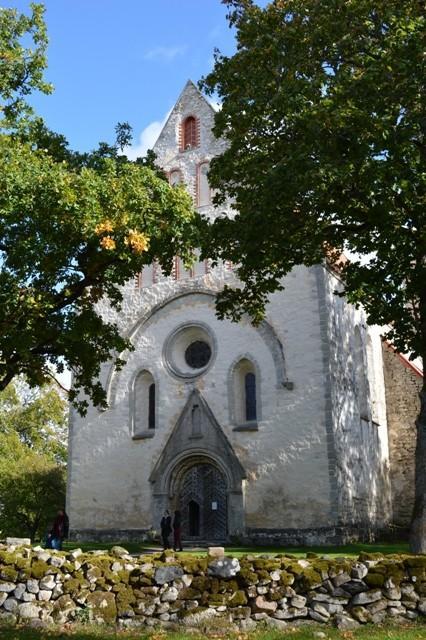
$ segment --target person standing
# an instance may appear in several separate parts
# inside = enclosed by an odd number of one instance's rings
[[[170,547],[169,537],[171,533],[172,529],[171,524],[171,518],[170,514],[168,510],[166,510],[161,520],[160,527],[161,525],[161,534],[163,545],[164,550],[169,549]]]
[[[50,544],[52,549],[61,550],[63,541],[65,539],[68,537],[69,525],[69,520],[67,515],[65,511],[60,508],[53,523],[52,528],[50,534]]]
[[[182,551],[181,530],[181,514],[179,510],[176,510],[174,513],[173,525],[174,541],[174,551]]]

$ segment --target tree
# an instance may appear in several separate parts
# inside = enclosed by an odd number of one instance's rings
[[[31,16],[20,14],[14,9],[0,8],[0,125],[7,128],[14,127],[33,112],[25,98],[34,90],[39,90],[46,94],[51,93],[53,87],[43,79],[43,73],[47,63],[46,52],[48,41],[44,17],[44,8],[42,4],[31,3]]]
[[[417,0],[320,0],[275,0],[262,9],[251,0],[226,0],[230,25],[236,28],[237,52],[230,58],[216,52],[214,69],[200,84],[210,94],[216,92],[223,104],[215,119],[215,134],[228,140],[228,149],[211,163],[211,185],[220,191],[217,201],[230,196],[238,213],[233,220],[220,218],[205,232],[204,251],[211,256],[235,262],[242,285],[234,289],[226,288],[219,299],[219,312],[238,319],[247,309],[257,321],[261,317],[268,294],[281,287],[281,279],[297,264],[313,265],[326,259],[335,264],[344,248],[359,256],[343,267],[344,294],[350,302],[364,305],[370,323],[387,326],[386,335],[398,350],[426,359],[426,256],[425,161],[426,157],[425,30],[424,2]],[[411,540],[413,550],[426,552],[426,385],[421,394],[421,411],[417,421],[416,488]]]
[[[47,92],[50,88],[43,80],[47,39],[41,6],[33,4],[31,17],[20,16],[13,10],[0,9],[0,70],[4,71],[0,85],[1,107],[5,115],[0,141],[0,390],[5,388],[17,375],[24,374],[31,386],[41,385],[52,375],[52,366],[61,372],[66,365],[73,371],[73,387],[69,397],[83,413],[88,405],[87,395],[96,405],[105,405],[105,392],[98,378],[102,363],[132,346],[121,336],[114,321],[107,322],[98,314],[96,304],[105,295],[113,308],[118,313],[122,297],[121,287],[147,264],[157,260],[167,274],[171,272],[173,256],[178,255],[189,262],[198,236],[198,219],[189,196],[182,187],[172,189],[161,173],[152,166],[152,157],[145,162],[131,163],[118,154],[119,147],[128,144],[131,130],[127,122],[116,125],[117,144],[101,143],[98,150],[89,154],[70,152],[65,137],[50,132],[42,122],[34,118],[24,99],[34,88]],[[31,36],[35,47],[27,49],[20,42]],[[118,367],[123,363],[115,356]]]
[[[48,385],[36,391],[32,390],[22,379],[18,379],[0,394],[0,531],[5,534],[22,536],[27,535],[33,539],[37,536],[43,537],[57,510],[64,507],[65,502],[66,450],[66,435],[67,403],[52,385]]]

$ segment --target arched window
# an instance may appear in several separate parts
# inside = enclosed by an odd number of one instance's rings
[[[172,169],[174,170],[170,171],[169,178],[169,182],[171,186],[175,186],[182,183],[182,174],[180,170],[178,169]]]
[[[132,413],[131,417],[132,427],[132,435],[134,439],[149,437],[153,434],[156,427],[156,387],[154,379],[150,372],[144,370],[139,373],[134,380],[133,391]]]
[[[255,367],[249,359],[243,358],[234,367],[232,376],[233,398],[233,421],[236,425],[236,429],[251,428],[257,428],[258,412],[258,384]]]
[[[211,204],[211,191],[208,179],[209,167],[209,162],[204,162],[198,166],[198,206],[205,206]]]
[[[149,387],[148,394],[148,429],[155,429],[155,383],[151,383]]]
[[[183,150],[191,149],[196,147],[198,142],[197,137],[197,122],[195,116],[190,116],[185,119],[183,126],[183,132],[182,130],[183,138]]]
[[[361,419],[369,422],[371,419],[370,398],[367,369],[364,344],[361,334],[360,328],[357,326],[354,331],[354,341],[355,345],[354,354],[355,392],[358,405],[359,413]]]
[[[257,419],[256,402],[256,377],[254,373],[250,372],[245,374],[245,417],[246,421],[254,421]]]

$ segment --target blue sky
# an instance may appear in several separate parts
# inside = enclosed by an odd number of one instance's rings
[[[195,82],[212,68],[214,47],[218,47],[223,53],[230,54],[234,49],[234,36],[225,19],[226,9],[219,0],[45,0],[47,26],[50,39],[46,77],[56,87],[52,96],[33,96],[32,103],[50,128],[66,136],[72,148],[83,151],[94,148],[100,140],[113,141],[115,123],[128,120],[134,129],[135,155],[154,143],[166,115],[173,105],[188,78]],[[28,12],[30,0],[3,0],[2,7],[14,7],[23,12]]]

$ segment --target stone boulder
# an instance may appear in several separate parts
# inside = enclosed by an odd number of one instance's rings
[[[184,571],[181,567],[177,566],[169,565],[171,566],[165,566],[159,567],[155,570],[154,579],[157,584],[161,585],[172,582],[179,579],[184,575]]]
[[[218,558],[209,563],[208,568],[208,575],[214,577],[224,578],[228,578],[235,577],[240,570],[240,564],[237,558],[230,558],[224,557],[222,558]]]

